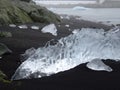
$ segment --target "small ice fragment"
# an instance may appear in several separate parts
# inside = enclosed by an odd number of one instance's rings
[[[113,71],[112,68],[107,65],[103,63],[101,59],[95,59],[93,60],[86,65],[88,68],[93,70],[100,71],[106,71],[110,72]]]
[[[25,29],[29,28],[25,25],[24,25],[17,26],[21,29]]]
[[[38,75],[38,78],[41,78],[41,75]]]
[[[65,17],[61,16],[59,17],[62,19]]]
[[[70,27],[70,25],[65,25],[65,27]]]
[[[9,24],[9,27],[13,27],[13,28],[17,26],[14,24]]]
[[[75,29],[71,32],[74,34],[78,33],[80,30],[81,29]]]
[[[40,28],[37,26],[31,26],[31,29],[38,30]]]
[[[50,24],[48,25],[44,27],[43,27],[41,31],[44,33],[50,33],[55,36],[57,36],[57,29],[55,25],[56,24]]]

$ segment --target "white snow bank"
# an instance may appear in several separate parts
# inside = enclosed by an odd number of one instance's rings
[[[99,59],[95,59],[90,62],[86,64],[88,65],[85,65],[90,69],[98,71],[106,71],[111,72],[112,70],[112,68],[105,64]]]
[[[44,27],[43,27],[41,31],[44,33],[50,33],[55,36],[57,36],[57,29],[55,25],[56,24],[50,24],[48,25]]]
[[[66,37],[60,39],[56,45],[46,45],[48,46],[38,48],[33,55],[32,55],[26,60],[22,63],[16,71],[12,78],[12,79],[16,80],[17,79],[30,78],[31,73],[35,79],[37,76],[37,78],[45,76],[49,76],[52,74],[54,74],[63,71],[68,70],[77,66],[83,63],[91,62],[92,60],[96,60],[98,58],[97,60],[105,59],[104,60],[110,59],[118,61],[119,59],[120,61],[120,30],[119,28],[115,28],[111,30],[107,31],[102,30],[104,29],[99,29],[83,28],[78,32],[74,34],[72,34]],[[103,63],[101,67],[103,69],[104,67]],[[93,67],[97,70],[98,67]],[[100,62],[96,61],[95,63],[99,63]]]

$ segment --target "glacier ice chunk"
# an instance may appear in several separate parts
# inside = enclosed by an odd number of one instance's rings
[[[21,29],[27,29],[28,28],[27,25],[19,25],[18,27]]]
[[[66,24],[65,27],[70,27],[70,25]]]
[[[48,25],[44,27],[43,27],[41,31],[44,33],[50,33],[55,36],[57,36],[57,29],[55,25],[56,24],[50,24]]]
[[[88,65],[86,65],[89,69],[99,71],[106,71],[110,72],[113,71],[111,67],[103,63],[101,59],[95,59],[90,62],[86,64]]]
[[[64,17],[62,16],[59,17],[62,19],[64,19]]]
[[[78,33],[80,30],[81,29],[75,29],[71,32],[74,34]]]
[[[83,63],[91,62],[93,60],[96,60],[96,58],[100,58],[93,62],[98,63],[102,63],[101,61],[97,61],[102,59],[106,60],[109,59],[116,60],[116,61],[120,60],[120,29],[118,28],[112,29],[108,31],[104,31],[104,29],[96,29],[86,28],[82,28],[80,31],[74,34],[72,34],[66,37],[61,38],[55,45],[46,45],[45,47],[41,47],[36,50],[30,57],[22,63],[16,71],[12,78],[12,80],[22,79],[25,78],[29,79],[31,75],[36,78],[37,76],[37,78],[45,76],[49,76],[56,73],[71,69]],[[102,68],[106,65],[102,64],[101,68]],[[109,72],[109,68],[104,70],[108,70]]]
[[[13,28],[17,26],[14,24],[9,24],[9,27],[13,27]]]
[[[39,26],[31,26],[31,29],[38,30],[39,30]]]

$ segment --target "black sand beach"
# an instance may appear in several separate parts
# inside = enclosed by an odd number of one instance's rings
[[[90,70],[86,68],[85,64],[80,65],[73,69],[53,75],[49,77],[45,77],[40,79],[35,79],[25,80],[13,81],[11,84],[5,85],[1,83],[0,84],[0,90],[15,90],[13,89],[20,90],[65,90],[119,90],[120,88],[119,81],[120,83],[120,62],[116,62],[111,60],[112,61],[103,61],[108,65],[110,65],[113,69],[114,71],[109,73],[107,72],[98,72]],[[0,26],[0,31],[2,30],[11,32],[13,36],[10,38],[0,38],[0,42],[6,44],[13,52],[12,54],[8,55],[4,55],[2,59],[0,59],[0,68],[8,77],[8,79],[11,79],[11,77],[14,73],[17,68],[21,63],[20,58],[20,54],[23,54],[25,51],[26,50],[32,47],[39,48],[37,47],[41,47],[45,45],[47,41],[53,39],[57,40],[70,34],[71,34],[71,31],[75,29],[88,28],[102,28],[106,30],[108,30],[113,27],[111,26],[109,26],[98,23],[88,21],[80,20],[76,20],[76,19],[72,17],[70,20],[66,19],[62,20],[62,22],[60,23],[56,23],[56,24],[58,31],[58,35],[57,37],[53,36],[50,34],[44,34],[40,31],[42,30],[34,30],[30,29],[30,27],[32,25],[39,25],[40,29],[41,28],[47,24],[39,24],[41,23],[31,24],[27,24],[29,27],[28,29],[19,29],[18,27],[14,28],[12,28],[8,26]],[[70,25],[70,27],[65,27],[65,25]],[[59,26],[60,24],[60,28]]]

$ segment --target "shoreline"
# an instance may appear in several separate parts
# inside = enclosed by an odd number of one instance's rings
[[[71,19],[63,19],[61,23],[56,24],[57,30],[58,28],[57,34],[58,32],[58,36],[55,37],[48,33],[45,33],[45,34],[40,31],[42,30],[33,30],[29,28],[27,29],[19,29],[18,27],[12,28],[8,26],[6,26],[0,27],[0,30],[5,31],[11,32],[12,33],[12,37],[10,38],[0,38],[0,42],[3,43],[9,47],[7,48],[10,48],[13,52],[12,54],[4,57],[3,55],[3,58],[1,60],[3,64],[0,68],[3,70],[1,71],[5,71],[5,74],[10,78],[13,74],[15,69],[17,68],[21,62],[20,61],[20,54],[23,54],[25,51],[26,50],[33,47],[35,48],[42,47],[48,42],[46,41],[50,41],[52,39],[58,40],[59,39],[66,36],[70,35],[73,32],[71,31],[75,29],[88,28],[95,28],[93,29],[97,28],[101,29],[102,28],[106,30],[108,30],[113,27],[111,26],[109,26],[102,24],[89,21],[81,20],[77,20],[73,17],[69,18]],[[4,66],[5,62],[4,61],[8,62],[6,63],[8,64],[12,62],[13,62],[14,65],[10,65],[9,67],[5,69],[6,66]],[[46,25],[44,24],[37,24],[40,28],[40,29],[44,27]],[[33,24],[28,24],[28,26],[30,26]],[[69,27],[66,27],[66,25],[69,25]],[[11,73],[11,69],[13,70]],[[60,28],[59,26],[60,24]],[[14,62],[15,60],[15,64]],[[14,70],[12,69],[14,68]],[[10,72],[7,72],[8,71]],[[15,68],[14,67],[15,66]]]
[[[8,26],[0,26],[0,31],[2,30],[7,31],[12,33],[12,37],[10,38],[0,38],[0,42],[3,43],[9,47],[13,52],[12,54],[8,55],[4,55],[2,59],[0,59],[0,64],[1,62],[0,68],[8,77],[9,81],[10,80],[15,71],[21,63],[20,56],[21,53],[22,55],[25,51],[26,50],[32,47],[39,48],[37,47],[41,47],[45,45],[47,41],[53,39],[57,40],[63,37],[70,35],[74,29],[89,28],[102,28],[106,30],[106,31],[113,27],[102,24],[94,22],[82,20],[78,20],[74,18],[76,17],[70,17],[70,19],[62,19],[62,21],[61,23],[57,23],[55,24],[58,30],[58,36],[53,36],[50,34],[45,34],[41,32],[41,28],[42,28],[47,24],[42,24],[38,23],[34,24],[33,23],[29,24],[27,24],[29,27],[33,25],[38,25],[40,28],[40,30],[34,30],[29,28],[27,29],[19,29],[18,27],[12,28]],[[77,90],[81,89],[88,90],[90,87],[90,90],[97,88],[97,90],[99,89],[96,87],[103,82],[102,86],[103,85],[104,87],[106,82],[107,84],[107,76],[110,80],[111,77],[112,79],[110,83],[109,81],[105,89],[107,88],[111,89],[109,87],[109,85],[114,84],[114,83],[116,79],[116,85],[113,86],[119,87],[120,88],[117,83],[120,79],[119,76],[120,75],[119,70],[120,70],[119,67],[120,63],[117,63],[113,61],[112,61],[105,62],[109,64],[114,68],[115,68],[115,71],[111,73],[103,72],[98,72],[87,69],[84,64],[77,66],[75,69],[71,70],[65,71],[65,74],[61,72],[61,73],[47,77],[39,79],[23,80],[18,81],[14,81],[7,87],[0,88],[2,90],[13,90],[8,88],[10,87],[12,88],[16,87],[17,89],[18,90],[23,90],[27,89],[32,90],[37,90],[42,88],[42,90],[48,90],[49,88],[54,90],[58,90],[58,88],[67,90],[73,90],[75,87],[75,90]],[[22,84],[19,86],[15,85],[20,82]],[[82,86],[80,88],[79,86],[79,82]],[[87,77],[88,73],[91,76]],[[96,86],[94,88],[93,85],[94,83]],[[69,27],[64,26],[66,25],[69,25]],[[106,80],[102,80],[103,77]],[[98,82],[96,85],[96,80]],[[58,85],[56,86],[54,88],[54,85]],[[66,85],[65,89],[64,86],[64,85]],[[103,90],[103,87],[101,87],[102,89]],[[79,76],[80,74],[81,76],[81,77]],[[105,73],[105,77],[104,75]],[[113,78],[112,76],[113,74]],[[54,78],[55,76],[55,80]],[[88,89],[87,87],[88,85]]]

